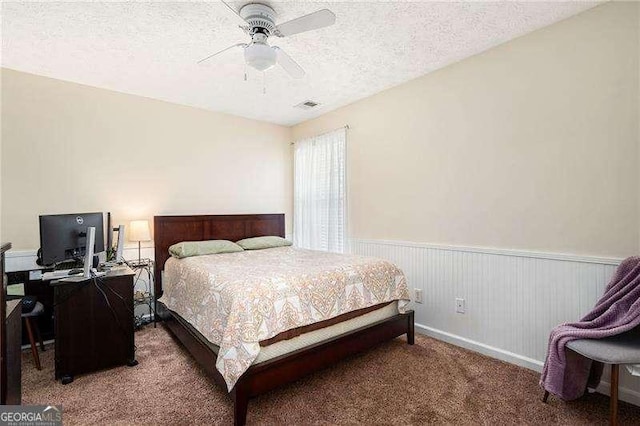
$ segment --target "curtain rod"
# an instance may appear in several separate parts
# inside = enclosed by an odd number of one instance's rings
[[[317,135],[311,136],[314,137],[323,136],[323,135],[334,132],[341,129],[349,130],[350,128],[350,127],[347,123],[346,125],[327,131]],[[290,145],[295,145],[295,142],[291,142]]]

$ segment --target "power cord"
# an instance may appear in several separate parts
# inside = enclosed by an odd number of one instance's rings
[[[127,306],[127,302],[124,297],[111,288],[102,278],[103,277],[96,276],[95,275],[94,280],[96,280],[96,287],[98,282],[106,287],[110,292],[116,296],[122,301],[124,306],[127,311],[133,315],[135,313]]]
[[[68,301],[72,298],[74,294],[91,283],[90,279],[85,280],[87,281],[77,282],[76,283],[76,284],[80,284],[74,288],[68,293],[64,299],[57,302],[51,306],[56,307],[67,302]]]

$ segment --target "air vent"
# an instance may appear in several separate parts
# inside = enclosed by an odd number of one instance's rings
[[[311,109],[319,105],[318,103],[310,100],[307,100],[295,106],[296,108],[305,109]]]

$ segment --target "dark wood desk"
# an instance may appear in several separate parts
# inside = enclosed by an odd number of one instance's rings
[[[21,300],[12,300],[7,303],[7,316],[6,320],[7,332],[7,356],[6,360],[7,370],[7,380],[6,397],[2,404],[15,405],[21,405],[21,399],[21,326],[22,322],[21,318],[22,308]]]
[[[53,281],[56,343],[55,348],[55,379],[61,379],[63,384],[72,383],[74,375],[87,373],[120,365],[134,366],[138,363],[135,359],[133,302],[134,272],[126,267],[111,271],[105,276],[80,282]]]

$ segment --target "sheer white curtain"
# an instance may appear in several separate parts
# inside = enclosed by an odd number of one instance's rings
[[[294,161],[294,240],[296,247],[337,252],[343,252],[345,248],[346,215],[346,130],[345,128],[296,142]]]

